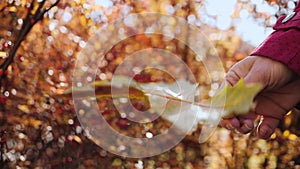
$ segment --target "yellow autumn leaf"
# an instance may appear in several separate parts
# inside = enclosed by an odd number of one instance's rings
[[[90,86],[78,88],[72,88],[77,92],[81,93],[83,96],[85,92],[90,92],[96,90],[96,97],[99,99],[104,98],[108,98],[112,97],[110,92],[112,88],[118,93],[115,97],[123,97],[127,96],[131,99],[143,100],[147,102],[146,107],[150,106],[148,97],[152,95],[159,97],[163,97],[169,100],[177,101],[189,104],[194,105],[207,109],[207,108],[224,109],[222,117],[231,117],[240,115],[248,113],[251,110],[255,108],[255,104],[253,101],[255,97],[262,88],[262,85],[258,83],[252,84],[245,84],[242,78],[235,86],[231,87],[227,85],[213,97],[210,100],[196,103],[194,102],[173,96],[169,96],[161,95],[158,93],[149,93],[145,91],[140,89],[134,79],[129,87],[129,94],[123,90],[126,85],[131,79],[124,77],[120,76],[115,78],[115,84],[110,86],[110,82],[106,81],[98,81],[94,82],[95,89]],[[73,92],[71,88],[63,92],[64,95],[69,95]],[[165,84],[167,90],[171,84]]]
[[[255,108],[254,97],[260,92],[263,86],[259,83],[246,84],[245,85],[244,80],[243,78],[239,80],[239,81],[235,86],[231,87],[227,85],[218,93],[213,97],[211,99],[212,107],[219,108],[224,108],[224,114],[222,114],[222,117],[230,117],[245,114],[249,112],[251,110]]]

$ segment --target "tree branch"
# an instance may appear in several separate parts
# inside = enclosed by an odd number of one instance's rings
[[[54,7],[57,6],[60,1],[61,0],[57,0],[56,2],[52,4],[49,8],[45,9],[42,13],[43,14],[39,16],[42,17],[43,17],[45,13],[46,13]],[[37,19],[39,19],[38,17]]]
[[[40,2],[37,10],[35,14],[31,14],[31,10],[33,10],[34,2],[33,0],[31,3],[31,9],[28,13],[22,26],[21,30],[15,43],[7,59],[0,65],[0,69],[4,72],[6,72],[9,66],[14,60],[16,53],[22,42],[31,30],[34,25],[39,21],[43,19],[44,14],[50,10],[58,4],[60,0],[58,0],[54,3],[48,8],[44,10],[42,10],[44,5],[45,5],[46,0],[42,0],[44,1]],[[2,79],[6,77],[5,73],[2,73],[1,77],[0,75],[0,88],[3,84],[2,83]]]

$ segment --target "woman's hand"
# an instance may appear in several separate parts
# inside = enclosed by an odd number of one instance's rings
[[[248,56],[248,57],[234,65],[227,74],[225,80],[227,84],[232,86],[236,84],[241,78],[245,78],[245,83],[261,83],[263,86],[263,90],[255,97],[256,107],[254,111],[244,115],[233,118],[224,119],[220,122],[222,126],[230,130],[236,130],[242,133],[246,133],[251,132],[254,128],[254,120],[260,115],[263,117],[256,131],[259,138],[268,139],[272,134],[274,132],[280,121],[288,111],[294,107],[300,100],[300,78],[282,63],[264,57],[254,56]]]

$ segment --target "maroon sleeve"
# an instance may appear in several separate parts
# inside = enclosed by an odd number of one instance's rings
[[[291,19],[286,22],[281,22],[287,17],[285,16],[280,17],[274,27],[273,27],[275,31],[261,44],[249,55],[254,55],[267,57],[277,61],[281,62],[300,75],[300,3],[298,3],[294,11],[295,13]]]

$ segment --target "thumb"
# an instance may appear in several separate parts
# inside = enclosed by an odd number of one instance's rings
[[[253,65],[255,61],[256,60],[251,57],[248,57],[235,64],[227,73],[225,77],[225,83],[226,83],[230,86],[234,86],[241,78],[245,78],[246,79],[248,75],[249,77],[247,78],[251,81],[254,77],[252,77],[252,74],[248,74],[251,72]],[[249,79],[250,78],[252,79]]]

